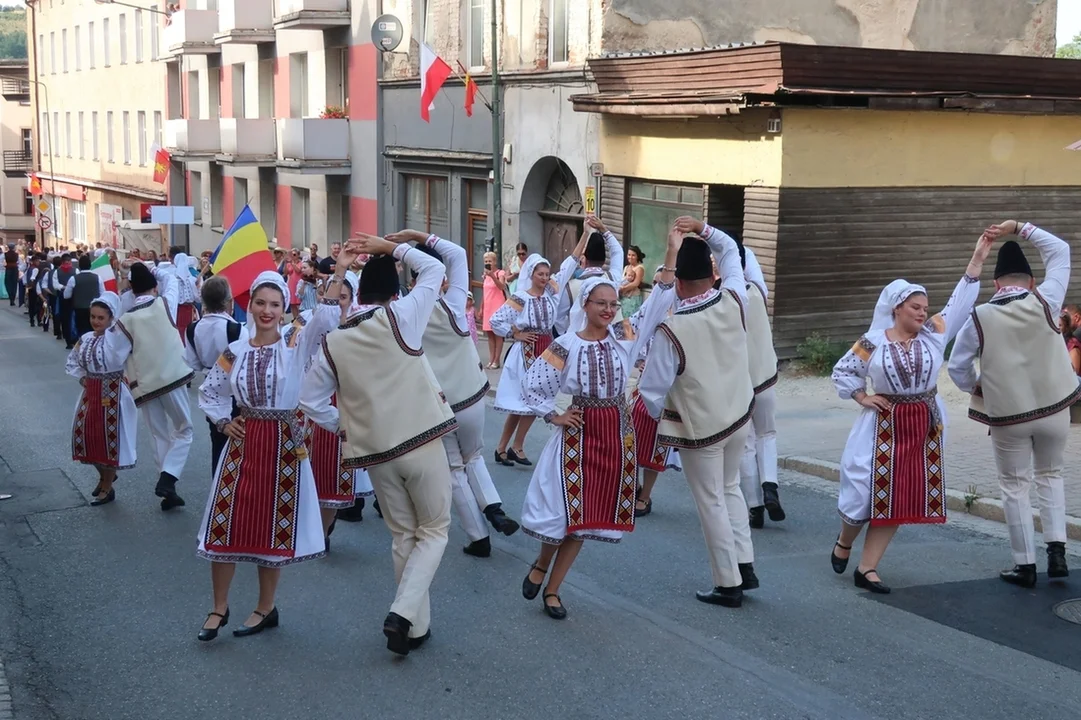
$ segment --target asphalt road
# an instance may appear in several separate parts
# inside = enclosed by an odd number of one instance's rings
[[[524,535],[495,539],[493,557],[482,561],[461,554],[465,538],[457,526],[433,589],[433,640],[402,661],[386,651],[380,626],[394,592],[388,533],[373,512],[356,525],[339,524],[331,557],[285,569],[279,595],[282,627],[243,641],[226,632],[211,644],[194,639],[211,602],[208,564],[194,555],[199,521],[209,484],[208,437],[200,414],[192,454],[180,486],[188,508],[163,515],[152,492],[155,476],[146,436],[139,438],[140,466],[120,475],[117,503],[99,509],[87,506],[95,472],[70,462],[69,426],[78,384],[63,374],[64,348],[2,304],[0,310],[0,490],[17,496],[0,504],[0,655],[10,681],[16,720],[145,720],[399,717],[450,720],[482,717],[613,718],[876,718],[1056,719],[1077,717],[1081,702],[1081,627],[1056,618],[1050,607],[1081,592],[1081,559],[1072,586],[1041,584],[1032,592],[1006,586],[993,577],[1010,561],[1001,525],[955,516],[946,527],[904,528],[879,567],[896,592],[884,601],[853,589],[851,575],[833,575],[827,559],[837,528],[834,484],[793,474],[783,475],[788,522],[756,533],[757,570],[763,585],[736,611],[696,603],[693,592],[711,583],[694,505],[681,475],[665,475],[655,491],[655,510],[622,545],[588,544],[561,592],[570,619],[556,623],[520,596],[520,584],[538,544]],[[529,472],[499,467],[493,471],[509,512],[518,515]],[[255,571],[242,565],[232,595],[234,622],[241,622],[256,601]],[[547,430],[537,426],[526,451],[537,458]],[[502,418],[489,413],[489,446],[494,444]]]

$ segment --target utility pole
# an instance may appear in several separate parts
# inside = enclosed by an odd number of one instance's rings
[[[492,87],[491,115],[492,119],[493,197],[491,228],[495,251],[501,263],[503,258],[502,235],[502,204],[501,199],[503,166],[502,168],[503,144],[501,98],[499,83],[499,35],[498,14],[499,0],[491,0],[491,57],[492,69],[491,73]]]

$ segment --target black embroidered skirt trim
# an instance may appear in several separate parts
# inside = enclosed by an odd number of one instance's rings
[[[169,393],[178,388],[186,385],[191,381],[194,376],[194,372],[190,372],[182,378],[159,389],[150,392],[135,399],[135,406],[139,407],[153,399],[160,397]],[[136,385],[129,386],[133,389]]]
[[[490,383],[486,381],[483,386],[478,392],[466,399],[451,405],[452,411],[456,413],[472,406],[483,399],[487,394],[490,388]]]

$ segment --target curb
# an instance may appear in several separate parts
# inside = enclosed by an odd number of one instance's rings
[[[977,498],[968,506],[965,494],[959,491],[946,488],[947,511],[964,513],[1001,523],[1006,523],[1003,506],[1001,500],[986,498]],[[785,469],[838,483],[840,478],[840,464],[803,456],[786,456],[778,459],[778,465]],[[1081,518],[1066,516],[1067,538],[1081,541]],[[1037,531],[1042,531],[1042,526],[1038,512],[1033,510],[1034,525]]]

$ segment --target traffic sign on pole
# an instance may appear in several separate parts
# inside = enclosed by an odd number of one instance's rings
[[[37,202],[36,206],[35,206],[41,215],[45,215],[48,214],[52,207],[50,203],[43,198]]]
[[[50,229],[52,225],[52,221],[50,217],[46,215],[42,215],[38,217],[37,225],[41,230],[46,231]]]

